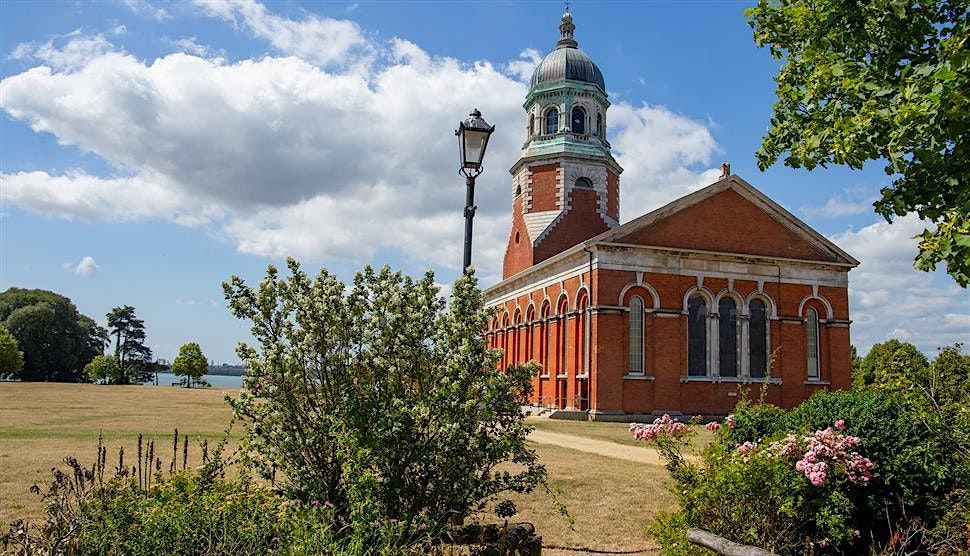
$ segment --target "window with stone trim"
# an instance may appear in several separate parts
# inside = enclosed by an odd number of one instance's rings
[[[703,294],[695,293],[688,300],[688,376],[704,376],[708,375],[707,356],[707,347],[708,343],[707,336],[708,306]]]
[[[604,135],[603,130],[603,124],[602,115],[599,113],[597,113],[596,120],[596,134],[601,137]]]
[[[767,375],[768,365],[768,319],[767,306],[763,300],[755,298],[749,304],[749,376],[756,378],[763,378]]]
[[[579,188],[588,189],[593,189],[594,187],[593,183],[591,179],[587,177],[578,177],[575,182],[575,187]]]
[[[567,375],[569,366],[568,361],[569,340],[568,323],[568,316],[564,309],[560,315],[559,326],[559,362],[558,374],[563,376]]]
[[[554,134],[558,132],[559,122],[559,113],[557,108],[551,108],[546,112],[544,125],[545,127],[544,134]]]
[[[643,300],[638,296],[633,296],[630,301],[629,313],[628,338],[628,348],[629,356],[628,373],[632,375],[644,375],[644,360],[644,309]]]
[[[807,357],[807,378],[815,380],[820,379],[819,348],[819,319],[817,311],[813,308],[808,308],[806,314]]]
[[[739,373],[739,331],[737,313],[737,304],[733,298],[726,296],[718,302],[718,326],[719,330],[718,343],[718,368],[720,376],[737,377]]]
[[[529,120],[527,138],[531,138],[535,133],[535,115],[530,113]]]
[[[577,364],[578,374],[589,374],[590,322],[590,312],[588,308],[588,298],[584,295],[580,300],[578,304],[579,315],[576,320],[577,324],[577,340],[579,349],[578,366]]]
[[[550,356],[552,345],[552,339],[551,324],[549,318],[549,305],[545,305],[542,309],[540,320],[541,324],[540,356],[540,360],[542,367],[542,374],[547,377],[550,373]]]

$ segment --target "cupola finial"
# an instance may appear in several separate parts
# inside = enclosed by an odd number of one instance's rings
[[[569,3],[568,0],[565,3],[565,10],[561,19],[561,23],[559,27],[560,31],[560,38],[556,45],[557,49],[564,48],[577,48],[578,44],[573,37],[575,26],[572,21],[572,15],[569,11]]]

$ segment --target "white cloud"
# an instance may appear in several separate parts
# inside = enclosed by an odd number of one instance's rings
[[[621,221],[627,221],[716,181],[720,174],[720,169],[704,167],[710,164],[712,155],[720,150],[707,125],[673,112],[666,107],[643,104],[637,107],[621,101],[611,107],[608,117],[614,136],[611,142],[618,161],[625,169],[621,177]]]
[[[498,129],[489,146],[485,173],[477,180],[474,261],[484,284],[498,278],[510,224],[510,177],[506,171],[519,155],[525,116],[520,105],[528,87],[520,79],[527,78],[540,53],[526,49],[519,60],[494,65],[432,56],[410,41],[366,42],[360,29],[350,21],[332,25],[314,16],[298,21],[280,18],[254,2],[214,2],[202,4],[210,14],[239,23],[292,56],[228,62],[177,52],[146,63],[123,52],[105,51],[69,72],[36,67],[0,81],[0,106],[10,115],[110,163],[116,176],[100,176],[77,171],[56,175],[39,171],[2,174],[4,197],[24,209],[62,217],[113,221],[152,218],[213,227],[244,252],[265,256],[293,255],[316,260],[347,259],[362,262],[389,248],[417,263],[460,269],[464,183],[456,173],[455,125],[474,106]],[[623,167],[621,209],[626,220],[715,180],[719,170],[706,168],[717,146],[706,123],[686,118],[664,107],[617,102],[609,113],[612,140]],[[342,69],[325,70],[318,66],[342,56],[368,56],[378,52],[381,65],[335,64]],[[330,50],[308,52],[331,38]]]
[[[914,216],[907,216],[890,223],[880,221],[858,230],[848,230],[831,238],[834,242],[861,261],[860,266],[849,273],[850,316],[853,320],[852,341],[863,355],[874,344],[893,337],[913,343],[928,354],[935,353],[935,348],[970,338],[970,292],[961,288],[942,272],[926,273],[914,269],[912,265],[917,249],[917,240],[912,238],[927,226]]]
[[[312,63],[324,66],[334,64],[343,67],[351,56],[367,58],[371,50],[371,44],[364,36],[359,26],[354,21],[318,17],[311,14],[299,22],[270,13],[263,5],[253,0],[195,0],[196,4],[208,15],[230,21],[235,25],[244,27],[257,37],[267,40],[280,52],[297,56]]]
[[[828,199],[823,206],[804,206],[799,209],[806,217],[834,218],[869,213],[873,211],[873,203],[879,196],[873,195],[871,188],[855,187],[844,189],[841,194]]]
[[[179,39],[168,41],[168,42],[180,51],[202,58],[210,57],[211,51],[210,47],[198,43],[195,37],[183,37]],[[220,57],[224,56],[224,53],[220,51]]]
[[[52,39],[42,43],[34,42],[19,43],[10,54],[10,59],[39,61],[57,70],[74,70],[111,50],[114,46],[101,34],[91,36],[83,34],[78,30],[66,35]]]
[[[123,24],[117,24],[112,30],[112,34],[117,35],[123,35],[127,33],[127,29],[125,25]]]
[[[172,18],[166,9],[157,7],[147,0],[123,0],[124,4],[133,12],[139,15],[158,21],[162,21]]]
[[[91,256],[84,256],[73,268],[73,272],[78,275],[87,277],[96,273],[100,268],[100,267]]]
[[[542,53],[534,48],[529,48],[524,50],[520,53],[519,58],[508,63],[506,68],[509,74],[515,76],[521,81],[527,83],[531,80],[531,77],[536,67],[543,58]]]

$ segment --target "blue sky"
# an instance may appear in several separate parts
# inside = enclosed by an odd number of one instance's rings
[[[228,315],[219,285],[233,273],[256,282],[267,264],[294,255],[312,270],[324,265],[347,279],[364,264],[390,264],[415,275],[433,267],[443,285],[455,278],[461,258],[463,182],[457,175],[453,127],[474,106],[497,126],[478,188],[474,262],[485,285],[498,280],[510,219],[510,168],[524,135],[524,83],[537,60],[555,45],[561,2],[283,2],[126,0],[115,2],[0,2],[0,188],[0,290],[13,286],[51,289],[71,297],[82,312],[102,321],[110,307],[129,303],[145,321],[155,355],[171,359],[181,344],[197,340],[214,362],[235,362],[234,344],[247,338],[246,325]],[[840,168],[810,172],[777,166],[761,173],[753,159],[772,110],[776,61],[754,45],[741,2],[576,2],[572,4],[579,44],[602,69],[613,106],[608,115],[609,136],[621,166],[621,220],[626,221],[713,181],[721,161],[863,262],[850,276],[853,342],[862,350],[891,336],[916,343],[923,351],[970,337],[970,296],[941,273],[929,275],[910,269],[920,223],[907,217],[890,226],[872,213],[871,203],[887,180],[879,163],[858,172]]]

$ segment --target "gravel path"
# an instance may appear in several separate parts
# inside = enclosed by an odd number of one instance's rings
[[[612,458],[654,465],[665,465],[655,449],[648,447],[630,446],[602,440],[597,440],[579,436],[539,430],[534,430],[528,438],[536,443],[553,445]]]

